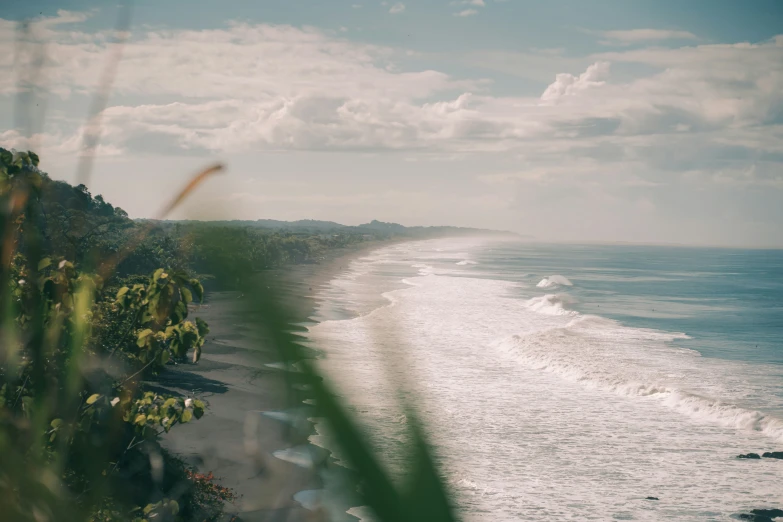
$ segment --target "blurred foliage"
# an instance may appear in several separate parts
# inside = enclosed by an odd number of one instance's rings
[[[0,312],[0,507],[4,520],[184,520],[217,518],[226,492],[206,488],[191,471],[164,453],[158,443],[158,436],[175,426],[203,417],[206,405],[199,398],[168,396],[145,390],[144,381],[173,361],[183,361],[189,352],[197,363],[208,327],[202,320],[187,321],[189,304],[204,297],[201,283],[185,271],[159,268],[149,276],[120,277],[113,270],[117,254],[142,231],[123,211],[88,193],[85,188],[54,181],[38,169],[38,158],[33,152],[21,153],[0,149],[0,198],[2,237]]]
[[[52,180],[38,168],[39,160],[35,153],[0,150],[0,341],[0,510],[4,520],[37,522],[58,520],[139,521],[217,520],[225,502],[234,500],[234,493],[216,483],[213,476],[196,473],[160,447],[159,436],[177,426],[203,417],[207,405],[197,397],[167,396],[146,388],[144,382],[173,364],[197,364],[209,327],[202,319],[188,320],[190,307],[203,299],[204,291],[198,273],[209,273],[222,287],[242,286],[259,313],[258,324],[287,362],[301,364],[301,376],[310,384],[320,416],[327,418],[360,478],[359,497],[384,521],[453,521],[447,495],[429,453],[414,411],[410,408],[412,450],[408,484],[394,485],[367,441],[328,386],[304,357],[289,326],[292,314],[265,271],[291,263],[318,262],[328,250],[390,236],[384,233],[268,230],[248,225],[219,225],[203,223],[134,222],[122,211],[82,187]]]

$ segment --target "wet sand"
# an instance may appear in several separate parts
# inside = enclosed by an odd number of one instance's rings
[[[190,318],[201,317],[209,324],[210,329],[199,364],[182,364],[168,369],[158,381],[149,384],[153,390],[198,397],[207,403],[208,410],[202,419],[177,427],[163,438],[162,445],[203,473],[213,472],[221,485],[232,488],[240,497],[226,508],[227,518],[235,516],[244,521],[293,521],[318,519],[317,514],[303,508],[293,497],[297,492],[320,488],[320,480],[306,458],[296,458],[298,452],[323,452],[307,444],[311,425],[296,429],[280,418],[272,418],[262,412],[290,411],[295,405],[287,390],[285,370],[267,366],[279,362],[279,357],[253,326],[255,318],[253,312],[242,306],[242,293],[237,291],[208,291],[204,304],[191,311]],[[294,312],[291,323],[307,321],[317,303],[312,296],[355,258],[389,243],[374,242],[333,252],[318,264],[298,265],[274,271],[271,275],[283,291],[288,309]],[[293,447],[295,452],[284,452]]]

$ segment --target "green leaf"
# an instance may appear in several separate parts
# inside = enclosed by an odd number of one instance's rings
[[[130,289],[126,286],[124,287],[123,287],[117,292],[116,299],[119,299],[126,294],[127,294]]]
[[[51,421],[50,425],[53,429],[57,429],[62,425],[63,421],[63,420],[58,418]]]
[[[38,264],[38,269],[39,271],[51,265],[51,259],[47,257],[40,260]]]
[[[86,404],[89,405],[90,405],[96,402],[101,396],[100,394],[93,394],[86,400]]]
[[[183,410],[180,420],[180,422],[185,423],[190,422],[188,421],[192,420],[193,414],[191,410],[185,410],[184,412]]]
[[[196,296],[200,302],[203,302],[204,289],[200,282],[196,279],[190,279],[190,286]]]
[[[150,300],[150,306],[157,322],[164,325],[170,313],[171,306],[173,299],[173,291],[174,293],[173,285],[166,285],[161,287],[160,292]]]
[[[143,425],[145,424],[147,419],[145,414],[138,414],[134,421],[134,424],[139,425]]]
[[[195,320],[198,332],[199,335],[203,337],[207,335],[210,331],[207,323],[202,319],[198,317]]]
[[[192,302],[193,298],[191,291],[187,288],[185,287],[181,287],[180,290],[183,300],[186,304]]]
[[[184,301],[178,301],[175,306],[171,314],[171,319],[173,324],[178,324],[182,322],[187,316],[187,307]]]
[[[141,331],[137,336],[137,345],[138,347],[142,347],[146,345],[146,339],[148,336],[154,334],[152,330],[148,328]]]

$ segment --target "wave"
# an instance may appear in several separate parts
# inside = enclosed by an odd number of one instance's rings
[[[418,268],[418,275],[424,276],[434,274],[435,271],[433,266],[427,264],[421,263],[417,263],[410,266],[413,268]]]
[[[478,264],[477,262],[470,260],[465,259],[467,260],[462,260],[456,263],[458,265],[463,266],[470,265],[474,265]]]
[[[565,277],[561,275],[551,275],[542,279],[536,286],[540,288],[549,288],[555,286],[573,286],[573,284],[570,280]]]
[[[525,306],[530,310],[539,313],[547,315],[570,315],[577,316],[578,312],[566,309],[564,305],[568,300],[564,297],[559,295],[547,294],[546,295],[535,297],[525,302]]]
[[[783,442],[783,419],[755,410],[746,408],[684,389],[679,385],[667,383],[664,376],[683,370],[682,358],[698,355],[691,350],[668,347],[660,343],[688,337],[683,334],[670,334],[651,330],[627,328],[607,319],[593,316],[580,316],[564,326],[525,335],[514,335],[496,344],[528,368],[547,372],[589,388],[607,391],[626,397],[648,397],[660,400],[665,406],[694,419],[736,429],[761,433],[779,442]],[[626,348],[645,344],[650,351],[629,350]],[[656,355],[653,344],[661,345]]]

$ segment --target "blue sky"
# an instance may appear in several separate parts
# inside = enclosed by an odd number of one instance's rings
[[[151,216],[190,173],[217,158],[228,165],[227,175],[211,181],[177,217],[228,218],[328,219],[352,224],[378,219],[414,224],[449,224],[507,229],[553,241],[624,241],[783,247],[783,35],[783,6],[777,1],[536,2],[483,0],[306,2],[302,1],[141,1],[134,3],[131,32],[103,120],[102,144],[95,150],[82,150],[85,117],[108,53],[117,11],[101,1],[35,2],[0,7],[0,41],[11,50],[18,20],[33,19],[33,41],[46,43],[47,69],[32,85],[45,112],[44,124],[26,128],[14,114],[20,71],[9,54],[0,63],[0,146],[38,149],[51,176],[72,181],[79,153],[96,156],[90,187],[138,217]]]

